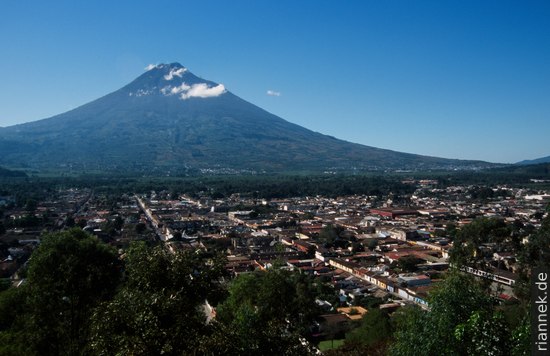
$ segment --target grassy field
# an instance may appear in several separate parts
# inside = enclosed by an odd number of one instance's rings
[[[342,345],[344,344],[344,339],[333,339],[335,340],[331,340],[321,341],[318,346],[320,351],[324,351],[337,348]]]

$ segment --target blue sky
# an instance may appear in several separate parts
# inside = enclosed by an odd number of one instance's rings
[[[401,151],[442,157],[507,162],[550,155],[550,1],[311,1],[255,0],[209,1],[27,1],[2,1],[0,15],[0,127],[48,117],[69,110],[120,88],[142,73],[146,64],[179,62],[201,77],[223,84],[235,94],[287,120],[319,132],[357,143]],[[268,89],[281,95],[267,95]]]

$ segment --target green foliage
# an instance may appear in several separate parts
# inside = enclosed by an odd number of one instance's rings
[[[372,251],[378,246],[378,242],[377,239],[370,239],[370,241],[368,243],[368,248]]]
[[[28,273],[29,294],[28,299],[28,307],[32,314],[31,327],[35,331],[30,339],[37,349],[44,353],[72,354],[85,348],[88,338],[88,323],[93,307],[111,296],[119,280],[119,269],[115,251],[79,229],[75,229],[51,235],[44,238],[41,244],[33,254]]]
[[[12,283],[10,278],[0,278],[0,292],[1,292],[5,290],[9,289]]]
[[[115,216],[117,217],[113,220],[113,227],[117,230],[121,230],[124,224],[124,220],[119,216]]]
[[[0,355],[17,355],[33,353],[25,339],[27,335],[25,331],[25,325],[27,318],[22,316],[25,312],[25,300],[27,293],[27,288],[26,286],[18,288],[11,288],[0,293]]]
[[[461,343],[463,348],[468,355],[487,355],[504,356],[509,354],[510,348],[510,334],[502,313],[495,313],[475,311],[465,323],[456,326],[455,331],[455,337]]]
[[[363,318],[360,327],[353,330],[346,335],[346,343],[364,346],[372,346],[376,344],[387,342],[391,337],[393,332],[389,317],[386,313],[377,308],[374,308],[369,310],[367,314]]]
[[[199,252],[178,252],[172,253],[161,247],[148,248],[144,243],[137,243],[132,245],[125,257],[126,280],[114,299],[102,305],[93,316],[92,325],[92,350],[99,355],[124,354],[140,355],[163,354],[172,355],[191,352],[199,346],[200,339],[209,334],[204,307],[206,300],[215,301],[220,298],[218,280],[222,276],[223,260],[211,258]]]
[[[26,200],[25,206],[25,210],[26,210],[30,212],[34,212],[36,209],[38,205],[38,201],[36,199],[32,199],[30,198]]]
[[[445,228],[445,235],[449,237],[454,240],[458,231],[456,225],[452,223],[448,223]]]
[[[526,305],[530,299],[530,281],[529,276],[532,269],[539,267],[547,268],[550,267],[550,216],[547,216],[542,222],[542,224],[540,228],[529,235],[526,244],[522,244],[518,256],[518,260],[520,266],[519,279],[514,287],[514,294]]]
[[[135,232],[138,234],[140,234],[146,231],[147,229],[147,228],[146,224],[140,222],[135,225]]]
[[[493,197],[495,195],[494,194],[493,190],[489,187],[484,186],[482,187],[477,187],[477,186],[469,190],[469,194],[471,195],[472,199],[478,199],[483,201]]]
[[[380,305],[384,303],[384,299],[375,297],[371,295],[367,295],[365,296],[361,296],[354,298],[354,305],[361,306],[369,310],[376,308]]]
[[[406,307],[397,313],[393,319],[396,326],[395,340],[390,349],[392,355],[529,355],[530,342],[529,317],[525,316],[519,325],[513,329],[505,319],[503,314],[495,309],[492,302],[484,292],[479,284],[471,277],[454,271],[435,289],[429,299],[430,307],[428,311],[423,310],[418,307]]]
[[[466,354],[466,345],[455,337],[455,330],[458,326],[467,322],[475,312],[479,312],[483,315],[491,315],[492,303],[479,285],[472,277],[456,272],[451,272],[432,293],[429,299],[430,311],[424,311],[417,307],[407,307],[395,319],[397,328],[395,335],[395,341],[392,345],[391,350],[392,355],[412,355],[416,354],[427,355],[453,355]]]
[[[40,226],[43,222],[43,219],[40,218],[32,214],[28,214],[20,218],[14,219],[10,219],[6,222],[8,227],[12,227],[23,228]]]
[[[511,354],[514,356],[529,356],[531,353],[531,325],[530,314],[528,313],[524,317],[521,323],[512,331],[511,344]]]
[[[414,256],[405,256],[401,258],[400,257],[398,261],[397,262],[398,267],[404,272],[414,272],[418,270],[417,265],[423,261],[423,260]]]
[[[2,332],[8,330],[13,324],[16,320],[18,314],[22,312],[24,303],[24,299],[26,294],[26,288],[10,288],[0,293],[0,331]]]
[[[106,232],[111,236],[116,236],[120,231],[124,224],[124,220],[119,216],[117,216],[113,219],[111,219],[107,221],[101,225],[101,229]]]
[[[203,196],[228,196],[236,194],[258,198],[282,198],[286,197],[322,195],[332,197],[355,194],[381,195],[391,193],[398,195],[405,195],[414,192],[414,186],[401,184],[401,178],[397,176],[349,175],[276,175],[240,176],[186,176],[178,178],[149,177],[144,178],[142,173],[135,175],[128,173],[124,176],[119,176],[113,173],[107,175],[103,172],[102,176],[86,175],[78,177],[36,177],[21,179],[12,178],[8,180],[0,178],[0,195],[13,195],[18,206],[23,207],[29,199],[41,201],[50,196],[57,189],[69,186],[77,188],[93,189],[97,194],[104,194],[113,198],[113,204],[116,204],[116,198],[123,194],[146,194],[152,191],[168,191],[175,195],[186,194],[194,197]],[[261,214],[264,207],[258,206],[254,208]]]
[[[337,225],[327,224],[320,232],[318,238],[318,240],[322,242],[327,245],[333,245],[340,236],[344,229],[341,227]]]
[[[65,225],[70,228],[74,227],[76,224],[75,220],[72,216],[68,216],[66,220]]]
[[[115,251],[81,230],[74,229],[63,232],[48,235],[43,238],[41,244],[34,252],[29,264],[27,284],[23,287],[6,291],[8,298],[0,300],[0,309],[9,308],[19,311],[15,316],[2,312],[0,323],[6,328],[2,333],[4,337],[10,340],[10,347],[20,350],[24,349],[31,353],[63,355],[72,355],[84,352],[87,348],[89,336],[89,319],[95,306],[111,297],[119,281],[119,269]]]
[[[236,278],[231,284],[229,290],[229,297],[218,307],[218,321],[234,334],[235,349],[238,354],[257,355],[274,354],[303,354],[309,352],[308,347],[303,345],[299,338],[305,334],[318,312],[314,299],[314,291],[308,276],[277,269],[272,269],[265,272],[259,272],[242,275]]]
[[[325,351],[337,348],[343,345],[344,345],[345,340],[343,339],[332,339],[334,340],[329,340],[323,341],[319,343],[318,347],[320,351]]]
[[[339,302],[338,293],[332,285],[328,283],[322,282],[320,278],[317,278],[313,286],[315,293],[316,298],[327,301],[333,306],[338,306]]]
[[[414,304],[410,306],[407,306],[400,310],[394,315],[393,320],[396,326],[396,330],[394,334],[395,340],[393,344],[391,345],[390,354],[394,356],[430,355],[430,348],[423,344],[429,336],[426,329],[428,321],[427,313]]]
[[[524,245],[519,257],[521,263],[525,268],[546,267],[546,268],[550,267],[550,215],[544,219],[540,228],[534,233],[529,236],[528,243]]]
[[[462,266],[483,267],[484,261],[484,257],[480,247],[484,243],[491,243],[504,244],[511,235],[511,227],[506,224],[503,219],[491,218],[478,218],[458,231],[455,236],[450,254],[450,262],[458,268]]]

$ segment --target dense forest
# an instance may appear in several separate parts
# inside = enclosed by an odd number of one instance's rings
[[[91,188],[100,193],[105,193],[118,196],[130,193],[147,193],[153,191],[170,191],[174,197],[181,194],[187,194],[194,197],[201,196],[208,196],[214,199],[228,197],[233,194],[258,198],[277,198],[320,195],[332,197],[357,194],[374,195],[381,195],[391,193],[400,194],[413,193],[414,187],[401,183],[401,177],[391,176],[386,177],[378,176],[337,176],[328,175],[324,176],[214,176],[179,178],[139,178],[97,177],[91,176],[74,178],[26,178],[1,180],[0,195],[16,195],[20,203],[33,196],[38,198],[61,187]]]
[[[210,176],[206,175],[179,177],[133,177],[113,175],[102,176],[92,175],[69,177],[31,177],[21,176],[5,178],[0,177],[0,195],[15,195],[19,204],[24,204],[30,198],[39,198],[50,191],[69,186],[74,187],[91,188],[98,192],[116,195],[127,193],[146,193],[152,191],[170,191],[174,196],[185,194],[195,197],[202,195],[216,199],[230,196],[232,194],[260,198],[279,198],[321,195],[331,197],[359,194],[360,195],[385,195],[389,193],[400,195],[414,192],[414,186],[402,182],[411,179],[437,179],[436,189],[454,185],[495,185],[499,184],[537,189],[547,189],[550,185],[550,164],[544,164],[527,166],[513,166],[480,171],[432,172],[419,173],[407,172],[381,174],[334,175],[332,174],[314,175],[224,175]],[[543,181],[535,184],[534,179]]]
[[[0,178],[4,178],[23,177],[27,177],[27,174],[21,171],[17,171],[11,170],[1,167],[0,168]]]

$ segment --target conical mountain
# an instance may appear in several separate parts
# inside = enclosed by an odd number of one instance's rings
[[[134,171],[204,169],[263,170],[268,171],[380,169],[445,168],[485,165],[481,162],[451,160],[397,152],[351,143],[317,133],[284,120],[232,94],[223,85],[197,77],[179,63],[155,65],[125,87],[73,110],[50,118],[0,129],[0,165],[14,166],[26,165],[38,169],[68,167],[85,170],[113,170]]]

